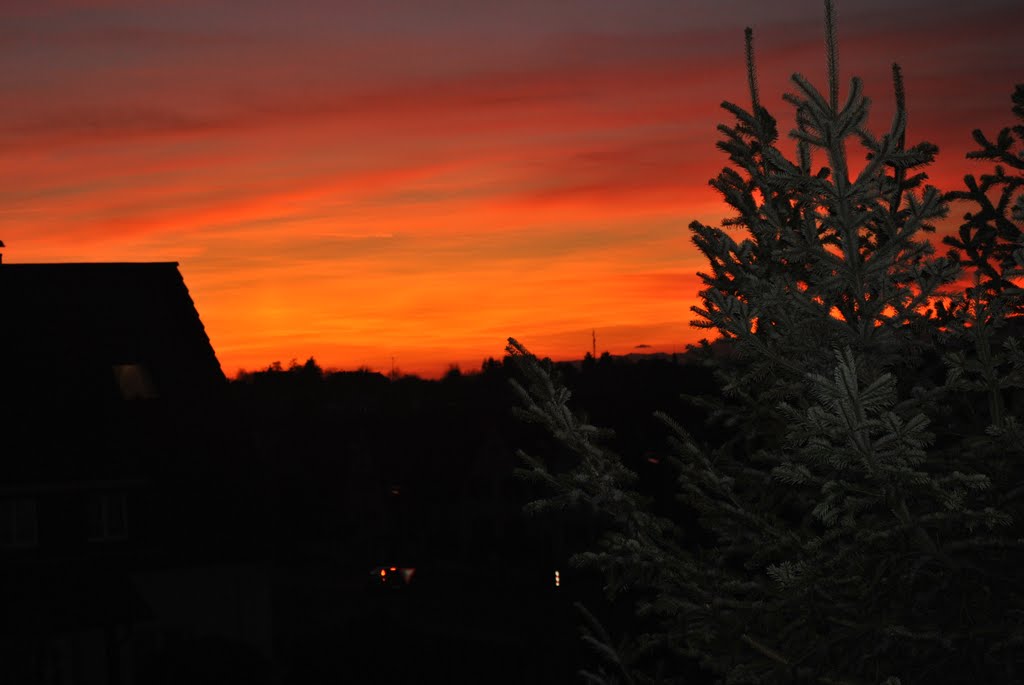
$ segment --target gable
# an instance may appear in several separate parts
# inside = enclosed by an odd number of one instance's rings
[[[124,398],[125,391],[134,397],[159,397],[183,401],[225,384],[225,377],[176,263],[31,264],[0,264],[0,365],[3,375],[0,391],[10,400],[13,393],[59,401],[105,401]]]

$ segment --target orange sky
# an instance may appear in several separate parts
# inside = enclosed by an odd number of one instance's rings
[[[573,359],[589,349],[594,328],[599,349],[623,354],[642,344],[671,352],[702,336],[688,325],[703,260],[689,241],[689,221],[715,223],[726,211],[706,182],[725,162],[714,146],[722,99],[744,103],[743,26],[755,27],[764,103],[789,127],[789,109],[780,99],[794,70],[820,83],[823,69],[819,0],[690,2],[587,0],[494,2],[461,0],[300,0],[5,0],[0,11],[0,231],[6,262],[177,260],[226,374],[314,356],[324,367],[390,369],[436,377],[452,362],[472,370],[487,356],[499,357],[510,334],[541,355]],[[956,188],[963,173],[987,168],[964,160],[973,127],[993,133],[1011,122],[1009,94],[1024,77],[1018,43],[1024,16],[1019,0],[952,2],[839,0],[841,66],[845,79],[860,74],[874,103],[873,128],[882,131],[892,113],[888,65],[900,61],[906,78],[911,142],[927,139],[941,147],[931,181],[943,189]]]

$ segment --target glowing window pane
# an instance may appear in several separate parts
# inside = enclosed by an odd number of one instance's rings
[[[113,371],[122,399],[129,400],[149,399],[156,398],[158,394],[145,368],[139,364],[117,364],[113,366]]]

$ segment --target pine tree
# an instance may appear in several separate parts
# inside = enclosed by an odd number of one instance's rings
[[[1012,483],[986,475],[984,458],[1015,423],[959,419],[950,431],[948,407],[969,408],[975,392],[991,395],[991,383],[965,387],[955,359],[946,356],[951,372],[938,380],[924,361],[943,353],[951,316],[970,328],[965,307],[941,305],[960,272],[956,253],[938,258],[925,236],[948,210],[943,196],[920,171],[938,151],[931,143],[906,144],[907,110],[900,68],[892,67],[897,111],[888,132],[877,138],[866,127],[869,104],[856,77],[840,105],[834,7],[826,0],[826,94],[798,73],[785,100],[795,108],[795,160],[783,154],[776,121],[760,103],[750,29],[745,36],[751,109],[723,102],[737,123],[718,127],[731,164],[710,183],[738,213],[723,225],[748,233],[738,242],[724,229],[692,223],[693,241],[710,262],[694,324],[720,332],[732,354],[719,364],[722,397],[702,399],[734,436],[720,445],[699,444],[673,419],[662,417],[672,436],[680,499],[698,510],[706,544],[671,520],[651,514],[630,473],[593,428],[569,409],[570,393],[517,342],[510,339],[508,352],[522,364],[524,384],[517,384],[526,417],[545,425],[577,458],[572,470],[554,473],[543,460],[527,456],[531,474],[551,490],[533,509],[587,507],[608,526],[600,547],[578,555],[576,561],[602,570],[611,596],[632,589],[640,630],[623,650],[605,649],[643,681],[669,677],[688,658],[727,683],[1016,682],[1024,673],[1024,601],[1018,588],[1022,530],[1005,511],[1011,505]],[[989,382],[995,375],[992,359],[973,356],[963,364]],[[849,160],[856,143],[865,155],[856,172]],[[1024,369],[1018,347],[1007,351],[1014,369]]]
[[[967,154],[968,159],[996,161],[994,172],[981,175],[980,182],[970,173],[963,178],[966,189],[947,193],[947,200],[968,204],[974,210],[966,213],[957,235],[945,237],[944,242],[956,249],[952,254],[967,268],[970,287],[939,310],[944,327],[945,360],[948,371],[946,386],[952,398],[959,399],[952,421],[946,424],[946,432],[955,435],[972,434],[960,443],[959,461],[982,465],[993,479],[1005,485],[994,499],[994,504],[1018,521],[1024,520],[1024,427],[1020,420],[1024,397],[1024,343],[1020,338],[1024,330],[1024,292],[1019,283],[1024,272],[1024,85],[1018,83],[1012,96],[1013,112],[1021,123],[1001,129],[993,143],[978,129],[972,133],[980,148]],[[1019,557],[1014,557],[1006,572],[1019,575]]]
[[[1024,246],[1024,232],[1020,229],[1024,222],[1024,84],[1018,84],[1012,96],[1014,114],[1020,119],[1020,124],[1002,129],[994,141],[990,141],[980,129],[973,131],[974,140],[981,148],[967,154],[968,159],[992,160],[997,163],[992,173],[982,175],[979,183],[973,174],[967,174],[964,179],[966,190],[950,192],[946,197],[950,200],[964,200],[977,207],[976,211],[967,213],[957,235],[944,238],[945,243],[962,251],[966,256],[966,262],[978,275],[978,284],[990,299],[1009,290],[1019,295],[1013,279],[1023,275],[1024,254],[1019,252]]]
[[[986,392],[990,430],[1009,438],[1004,446],[1015,452],[1024,436],[1005,407],[1009,389],[1024,387],[1020,344],[1015,334],[1007,335],[1006,324],[1016,324],[1010,333],[1019,332],[1024,316],[1024,293],[1018,282],[1024,274],[1024,163],[1024,84],[1018,84],[1012,97],[1014,112],[1022,123],[1001,130],[993,143],[978,129],[972,135],[981,148],[968,154],[967,158],[997,161],[994,172],[982,175],[980,182],[970,173],[964,179],[966,190],[949,192],[946,199],[968,203],[977,209],[965,214],[957,236],[946,236],[942,242],[955,248],[953,255],[967,267],[972,285],[962,294],[940,307],[940,316],[948,328],[948,344],[961,348],[945,356],[952,375],[950,381],[958,390]],[[1004,164],[1019,173],[1007,173]]]

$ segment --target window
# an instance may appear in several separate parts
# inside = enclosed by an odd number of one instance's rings
[[[143,365],[135,363],[117,364],[113,366],[113,371],[122,399],[129,400],[149,399],[156,398],[158,394],[147,371]]]
[[[111,493],[95,493],[90,497],[89,506],[89,540],[96,541],[121,540],[127,538],[127,498],[124,492],[113,492]]]
[[[36,505],[35,500],[30,498],[14,498],[0,500],[0,547],[30,547],[38,544],[38,527]]]

